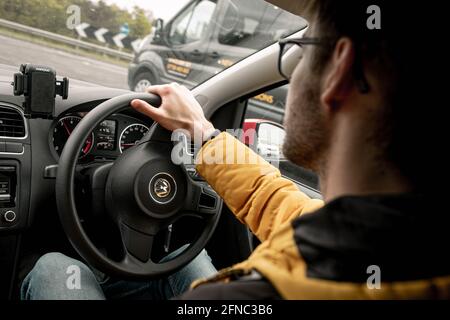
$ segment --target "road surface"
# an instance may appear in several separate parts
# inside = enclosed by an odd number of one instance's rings
[[[97,60],[69,53],[41,45],[7,37],[0,34],[0,64],[17,66],[17,72],[21,63],[30,63],[43,65],[51,67],[55,69],[58,76],[65,76],[71,79],[75,79],[115,88],[128,89],[127,80],[127,68]]]

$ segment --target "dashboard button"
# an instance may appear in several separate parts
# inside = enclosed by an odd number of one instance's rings
[[[4,220],[9,223],[11,223],[15,221],[17,217],[15,212],[10,210],[6,212],[5,212],[3,216]]]
[[[13,143],[7,142],[6,145],[6,152],[11,153],[15,153],[19,154],[23,152],[24,150],[23,144],[19,143]]]

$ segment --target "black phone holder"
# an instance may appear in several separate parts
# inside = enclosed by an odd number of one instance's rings
[[[14,80],[13,84],[14,88],[14,95],[18,96],[23,95],[25,96],[25,100],[23,104],[25,116],[31,118],[44,118],[48,119],[54,117],[55,99],[57,95],[61,96],[63,100],[68,98],[69,82],[68,78],[63,78],[63,80],[56,80],[56,73],[53,69],[48,67],[29,64],[22,64],[20,68],[20,73],[14,74]]]

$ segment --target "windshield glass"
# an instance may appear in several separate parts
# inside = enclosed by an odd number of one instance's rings
[[[306,21],[262,0],[109,0],[1,0],[0,5],[0,64],[14,67],[15,71],[23,63],[30,62],[54,68],[59,76],[69,77],[72,84],[95,85],[142,91],[150,85],[177,82],[192,88],[246,57],[286,36],[306,27]]]

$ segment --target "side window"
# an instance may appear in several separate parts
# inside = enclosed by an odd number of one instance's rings
[[[173,21],[169,34],[169,38],[172,45],[179,45],[191,43],[201,39],[207,30],[212,18],[216,5],[215,1],[207,0],[203,0],[195,2]]]
[[[294,164],[285,158],[282,152],[282,145],[285,137],[285,133],[282,125],[285,112],[285,106],[288,84],[263,93],[249,99],[243,125],[244,130],[253,129],[258,133],[257,139],[253,139],[246,136],[243,142],[250,145],[254,151],[277,166],[283,176],[303,185],[315,190],[319,190],[317,175],[309,170],[298,166]],[[272,162],[273,158],[276,161]]]
[[[275,6],[268,3],[263,3],[259,0],[226,0],[227,4],[227,8],[221,26],[218,39],[219,43],[226,45],[245,47],[251,49],[259,49],[276,41],[284,36],[288,35],[306,26],[307,22],[303,19],[282,10]]]
[[[196,3],[194,3],[173,21],[171,26],[170,29],[169,35],[169,39],[172,45],[177,45],[184,44],[185,42],[185,36],[189,22],[190,19],[192,15],[195,4]]]

